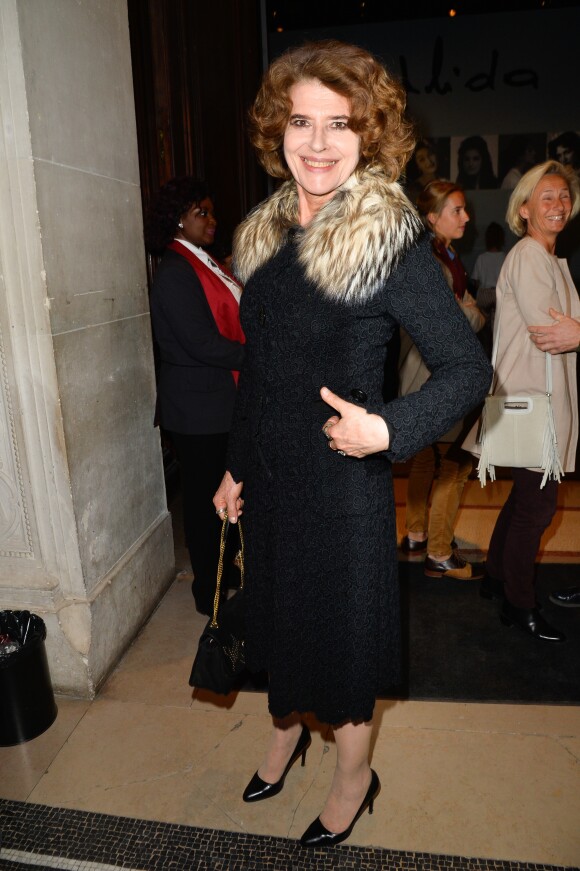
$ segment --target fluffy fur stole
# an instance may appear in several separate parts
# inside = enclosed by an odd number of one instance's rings
[[[397,264],[423,231],[421,222],[399,184],[388,182],[379,168],[367,167],[351,176],[338,190],[332,199],[321,208],[310,223],[297,237],[298,257],[308,279],[338,302],[353,304],[368,301],[385,282]],[[295,182],[289,179],[274,194],[254,209],[237,229],[234,241],[234,269],[242,283],[246,283],[256,270],[271,259],[286,242],[288,229],[298,224],[298,197]]]

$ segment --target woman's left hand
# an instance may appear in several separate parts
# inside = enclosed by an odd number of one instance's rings
[[[363,408],[345,400],[333,393],[328,388],[322,387],[320,393],[322,398],[326,403],[337,411],[340,416],[332,416],[325,423],[322,429],[329,440],[329,447],[333,450],[348,456],[359,458],[385,450],[389,447],[389,434],[387,425],[384,419],[376,414],[370,414]]]
[[[540,350],[555,354],[564,353],[577,350],[580,345],[580,322],[551,307],[548,314],[556,322],[551,325],[542,326],[540,325],[528,327],[532,340]]]

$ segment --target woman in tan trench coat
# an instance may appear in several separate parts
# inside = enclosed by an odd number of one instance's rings
[[[566,262],[555,255],[556,238],[580,208],[580,191],[577,178],[558,162],[549,161],[531,169],[523,176],[510,197],[506,219],[512,231],[523,238],[508,253],[498,281],[494,344],[498,346],[495,370],[495,395],[532,395],[545,385],[545,353],[536,345],[527,326],[548,322],[550,309],[576,319],[580,316],[580,302]],[[550,480],[541,488],[541,470],[513,468],[513,488],[498,518],[491,539],[481,593],[488,598],[503,598],[501,618],[505,625],[516,625],[529,634],[543,641],[565,641],[564,635],[549,625],[538,610],[534,586],[535,560],[542,535],[550,524],[556,511],[558,481]],[[565,472],[573,472],[578,434],[578,407],[575,352],[552,354],[553,387],[552,400],[560,459]]]

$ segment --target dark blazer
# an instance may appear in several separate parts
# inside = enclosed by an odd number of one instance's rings
[[[237,389],[231,371],[241,369],[245,346],[222,336],[219,332],[198,276],[188,261],[178,253],[168,250],[157,268],[151,292],[151,313],[153,329],[160,353],[160,369],[158,381],[158,393],[160,420],[162,426],[169,431],[191,434],[209,434],[229,431]]]

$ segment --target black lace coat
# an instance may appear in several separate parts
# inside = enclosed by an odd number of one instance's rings
[[[341,305],[306,280],[291,238],[275,257],[252,276],[243,292],[240,312],[247,343],[230,440],[228,468],[236,480],[244,480],[246,554],[247,656],[250,668],[269,672],[269,707],[274,717],[311,710],[324,723],[371,719],[376,694],[400,682],[400,629],[395,514],[390,462],[404,460],[435,440],[484,397],[492,372],[478,342],[447,285],[425,239],[413,246],[382,288],[362,305]],[[384,417],[390,430],[390,450],[362,459],[343,457],[330,449],[320,428],[334,411],[319,398],[321,386]],[[386,343],[401,323],[420,350],[433,375],[419,392],[384,404],[382,397]]]

